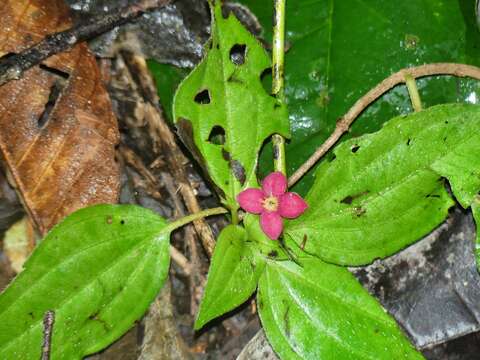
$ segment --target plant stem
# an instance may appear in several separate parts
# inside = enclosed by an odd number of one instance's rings
[[[406,82],[405,76],[408,74],[414,79],[420,77],[438,75],[451,75],[459,77],[469,77],[475,79],[480,80],[480,68],[475,66],[453,63],[436,63],[423,65],[416,67],[402,69],[398,72],[391,75],[373,88],[357,101],[337,123],[335,130],[329,137],[311,156],[305,163],[300,166],[288,180],[288,185],[292,186],[310,170],[317,162],[340,138],[344,133],[348,131],[350,126],[361,113],[373,102],[396,85]]]
[[[220,207],[215,208],[207,209],[181,218],[169,223],[169,224],[165,230],[170,232],[175,230],[187,224],[196,220],[215,215],[224,214],[228,212],[226,208]]]
[[[405,80],[412,106],[415,112],[418,112],[422,110],[422,105],[421,100],[416,83],[416,81],[414,77],[408,73],[406,73],[405,76]]]
[[[272,61],[273,65],[272,70],[272,93],[280,102],[284,103],[284,74],[285,32],[285,4],[286,0],[274,0],[273,38]],[[275,134],[272,138],[273,145],[274,165],[275,171],[279,171],[286,175],[285,141],[285,140],[281,135]]]

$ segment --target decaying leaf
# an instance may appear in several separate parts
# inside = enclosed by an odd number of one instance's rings
[[[65,216],[77,209],[93,204],[117,202],[119,179],[118,168],[114,160],[114,147],[118,140],[118,131],[108,95],[102,83],[95,59],[85,44],[79,44],[69,51],[50,58],[42,64],[31,69],[18,81],[11,81],[0,88],[0,148],[6,165],[15,183],[27,210],[43,234]],[[48,34],[63,30],[71,25],[68,10],[62,0],[6,0],[0,7],[0,14],[3,25],[0,29],[0,55],[6,55],[20,51],[44,38]]]
[[[22,271],[23,265],[27,258],[31,253],[35,245],[35,235],[31,223],[27,216],[12,225],[6,232],[3,240],[4,246],[4,251],[10,263],[12,268],[16,273],[20,273]]]

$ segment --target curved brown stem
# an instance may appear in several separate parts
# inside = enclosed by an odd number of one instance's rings
[[[399,84],[406,82],[406,77],[418,78],[427,76],[440,75],[451,75],[459,77],[468,77],[480,80],[480,68],[470,65],[451,63],[437,63],[433,64],[429,64],[403,69],[385,79],[359,99],[337,123],[335,130],[329,137],[311,156],[304,164],[300,166],[288,180],[288,185],[292,186],[310,170],[324,154],[328,152],[344,133],[348,131],[351,125],[360,114],[373,102],[389,90]]]

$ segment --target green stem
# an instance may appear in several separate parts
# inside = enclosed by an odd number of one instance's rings
[[[206,217],[215,215],[224,214],[228,212],[226,208],[220,207],[216,207],[218,208],[213,208],[204,210],[190,215],[188,215],[179,219],[169,223],[166,230],[170,232],[175,230],[189,223]]]
[[[272,75],[273,79],[272,84],[272,93],[279,101],[284,102],[284,65],[285,43],[285,6],[286,0],[274,0],[274,16],[273,39],[272,60],[273,64],[272,71]],[[275,171],[279,171],[286,175],[285,141],[285,139],[280,135],[276,134],[272,136],[274,160],[274,167]]]
[[[405,74],[405,80],[406,84],[414,111],[418,112],[422,110],[422,105],[415,78],[409,74]]]

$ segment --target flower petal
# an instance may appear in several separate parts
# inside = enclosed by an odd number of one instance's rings
[[[262,202],[265,196],[264,192],[260,189],[253,188],[249,188],[237,194],[237,201],[241,207],[246,211],[250,213],[256,214],[260,214],[264,210],[262,206]]]
[[[278,212],[280,216],[291,219],[299,216],[308,208],[308,204],[297,194],[292,192],[288,192],[280,197],[279,206]]]
[[[263,231],[270,239],[275,240],[279,237],[283,230],[283,221],[280,215],[276,212],[263,212],[260,216],[260,225]]]
[[[272,196],[270,195],[278,196],[282,195],[286,192],[287,188],[287,180],[285,176],[280,172],[273,172],[263,179],[262,186],[263,190],[267,196]]]

